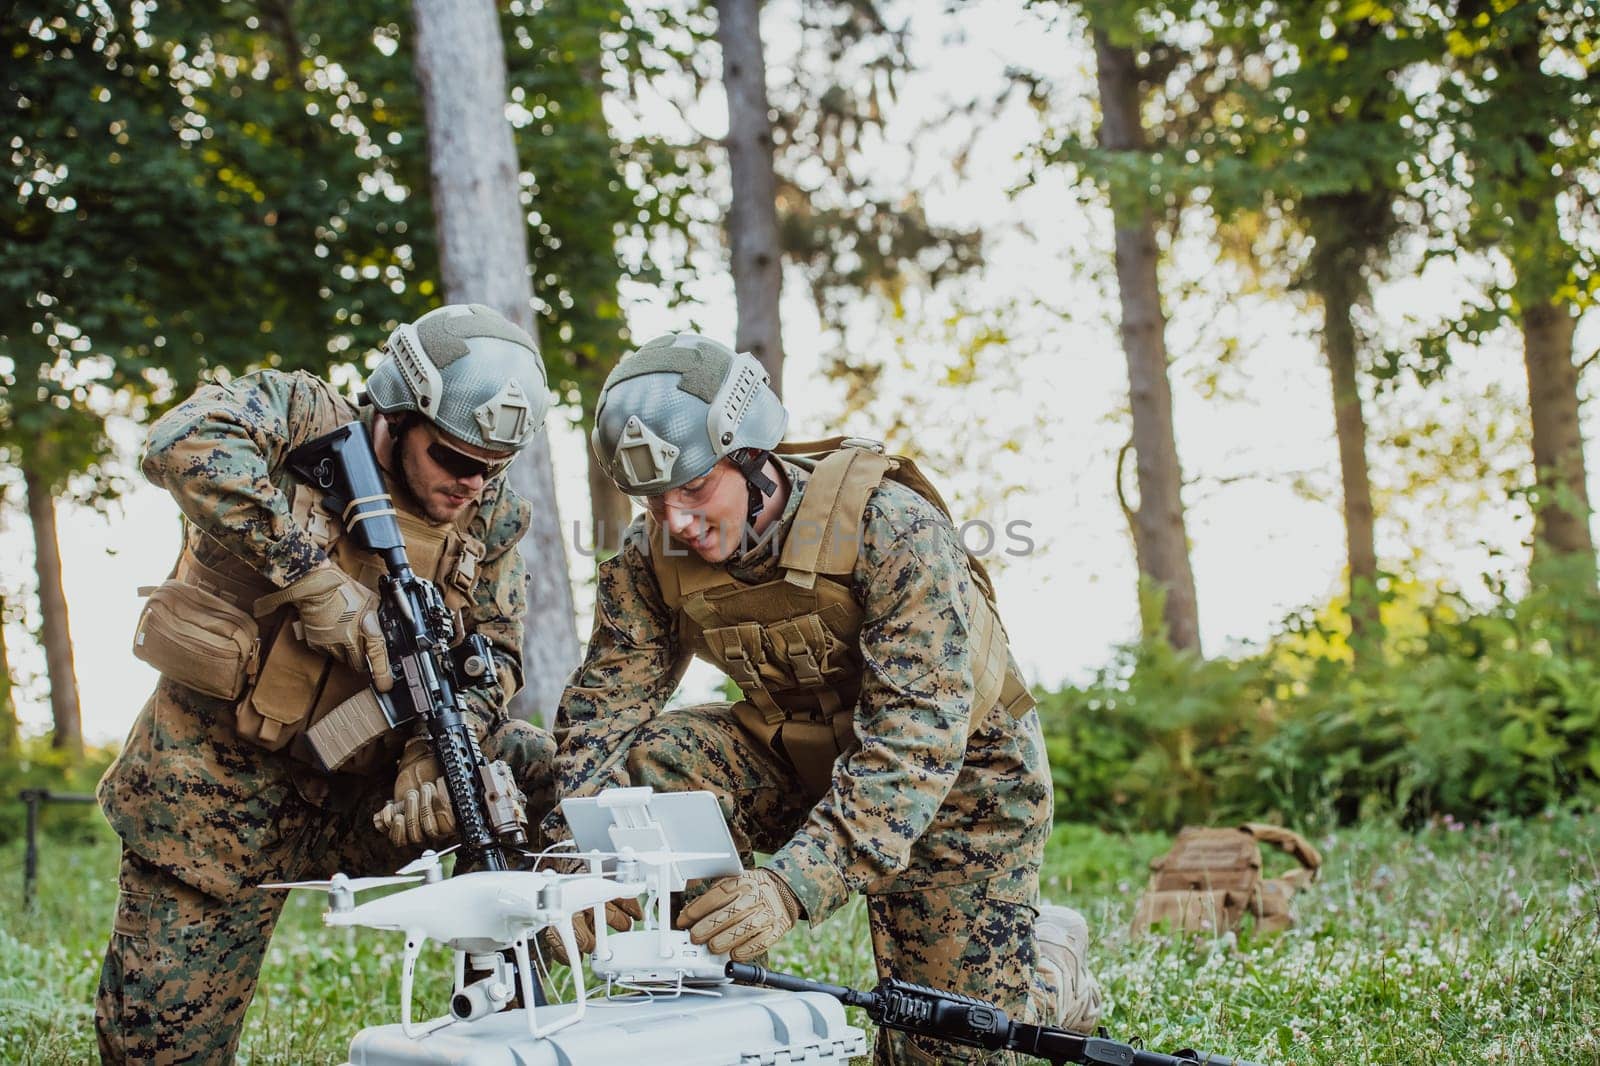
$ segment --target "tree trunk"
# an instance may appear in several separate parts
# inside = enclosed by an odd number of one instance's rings
[[[0,595],[0,756],[17,751],[20,740],[20,728],[15,709],[14,688],[4,625],[6,613],[6,605],[3,595]]]
[[[1575,320],[1568,306],[1544,302],[1525,309],[1522,322],[1532,430],[1533,455],[1538,487],[1534,554],[1536,563],[1546,556],[1577,556],[1592,560],[1594,549],[1590,530],[1584,449],[1579,416],[1578,373],[1571,359]]]
[[[497,309],[526,330],[535,332],[525,224],[518,196],[516,155],[504,110],[507,93],[505,57],[493,0],[414,0],[415,66],[424,105],[432,186],[445,295],[449,303],[481,302]],[[513,487],[534,505],[532,527],[518,546],[528,570],[528,610],[523,647],[524,688],[513,702],[513,714],[532,720],[552,722],[560,693],[579,656],[574,609],[547,435],[540,434],[509,471]]]
[[[717,37],[723,53],[724,81],[729,111],[729,130],[726,142],[731,170],[732,198],[727,221],[737,306],[737,349],[752,353],[768,371],[773,389],[781,396],[783,353],[779,312],[782,262],[778,231],[772,133],[759,21],[760,0],[717,0]]]
[[[620,550],[623,536],[632,517],[632,506],[630,497],[620,491],[594,455],[592,449],[586,448],[587,468],[592,528],[584,542],[598,560],[610,557]]]
[[[1365,447],[1366,432],[1358,385],[1356,340],[1352,316],[1360,276],[1341,270],[1328,270],[1313,281],[1325,307],[1324,346],[1330,372],[1341,473],[1349,574],[1349,611],[1352,627],[1351,648],[1358,659],[1380,636],[1373,506]]]
[[[81,712],[69,624],[68,607],[63,587],[54,502],[49,485],[30,470],[24,469],[28,509],[36,547],[36,567],[44,647],[54,726],[52,746],[81,756],[83,752]]]
[[[1189,554],[1182,494],[1182,478],[1173,425],[1172,402],[1157,266],[1158,255],[1150,209],[1145,203],[1115,204],[1115,256],[1121,307],[1121,336],[1128,368],[1139,503],[1132,516],[1141,578],[1160,590],[1166,637],[1174,647],[1200,653],[1197,597]],[[1102,112],[1099,140],[1103,148],[1115,151],[1142,151],[1145,140],[1139,112],[1140,88],[1133,54],[1096,32],[1097,76]]]

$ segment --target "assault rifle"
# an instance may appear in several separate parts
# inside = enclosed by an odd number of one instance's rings
[[[403,536],[364,425],[355,421],[292,450],[287,459],[290,471],[323,493],[323,507],[341,520],[346,534],[360,547],[382,558],[388,572],[380,578],[380,621],[396,681],[391,692],[374,694],[391,729],[420,717],[444,777],[465,859],[489,870],[510,870],[506,849],[527,844],[526,830],[515,814],[515,786],[503,764],[487,762],[464,716],[463,688],[496,682],[496,665],[487,639],[474,632],[453,647],[454,621],[435,584],[411,571]]]
[[[1000,1008],[973,998],[892,979],[882,981],[872,993],[770,971],[756,965],[728,962],[725,974],[734,982],[798,992],[821,992],[849,1006],[861,1007],[877,1025],[948,1042],[996,1051],[1011,1050],[1057,1063],[1104,1064],[1108,1066],[1255,1066],[1248,1062],[1185,1049],[1172,1054],[1154,1052],[1099,1036],[1084,1035],[1059,1028],[1012,1021]]]

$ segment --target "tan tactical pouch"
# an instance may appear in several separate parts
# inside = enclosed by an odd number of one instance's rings
[[[133,654],[170,679],[203,694],[227,700],[236,699],[258,667],[260,645],[256,622],[249,614],[207,591],[173,578],[158,586],[139,589],[147,598],[135,631]]]
[[[283,750],[312,725],[368,688],[370,679],[304,643],[292,607],[277,607],[267,616],[277,621],[276,629],[264,621],[271,635],[265,641],[258,678],[237,709],[236,723],[239,736],[272,751]],[[404,511],[396,514],[413,571],[438,585],[446,606],[456,612],[456,632],[463,632],[460,612],[469,603],[485,550],[481,542],[462,532],[475,509],[448,527],[437,526]],[[386,568],[378,557],[359,549],[344,533],[343,526],[321,506],[322,494],[303,484],[296,486],[290,502],[293,517],[341,569],[374,590]],[[387,721],[379,714],[366,713],[357,718],[344,716],[344,727],[364,724],[370,734],[361,742],[338,724],[331,728],[339,735],[331,750],[337,750],[340,768],[356,772],[359,764],[347,765],[364,744],[388,731]]]
[[[1315,848],[1293,831],[1259,822],[1235,828],[1184,827],[1170,852],[1151,861],[1152,874],[1147,888],[1137,905],[1131,931],[1137,936],[1162,923],[1174,930],[1219,933],[1237,929],[1246,913],[1254,915],[1258,931],[1278,931],[1294,925],[1291,903],[1294,893],[1316,879],[1322,860]],[[1262,879],[1261,840],[1275,844],[1299,860],[1300,867],[1274,879]]]

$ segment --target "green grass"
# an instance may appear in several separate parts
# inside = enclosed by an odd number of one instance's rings
[[[1464,827],[1444,822],[1414,833],[1384,825],[1342,830],[1318,840],[1326,859],[1324,880],[1297,899],[1298,928],[1275,937],[1129,939],[1126,929],[1148,860],[1169,846],[1163,835],[1115,836],[1084,827],[1059,826],[1050,847],[1045,894],[1085,910],[1096,938],[1090,958],[1108,993],[1107,1025],[1113,1036],[1167,1051],[1186,1045],[1271,1063],[1598,1063],[1600,1054],[1600,812]],[[91,1004],[115,894],[116,845],[108,834],[92,845],[43,844],[38,903],[32,913],[21,910],[21,843],[0,847],[0,865],[8,872],[0,893],[0,1062],[52,1064],[95,1061]],[[289,903],[250,1013],[239,1061],[254,1064],[339,1063],[355,1029],[396,1017],[398,940],[384,934],[323,929],[318,897],[307,893]],[[773,954],[776,968],[870,988],[873,978],[864,912],[857,902],[810,937],[792,936]]]

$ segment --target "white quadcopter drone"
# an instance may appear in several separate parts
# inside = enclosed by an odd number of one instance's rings
[[[714,796],[704,791],[655,795],[650,788],[609,789],[597,797],[562,801],[580,851],[560,857],[588,862],[588,872],[478,871],[445,878],[440,863],[445,852],[428,851],[390,876],[351,878],[339,873],[328,880],[263,885],[268,888],[325,890],[330,900],[323,922],[330,926],[357,926],[405,933],[400,1025],[407,1038],[417,1039],[450,1024],[472,1022],[501,1010],[520,990],[524,1004],[535,1004],[535,974],[528,942],[543,929],[554,928],[570,960],[579,958],[572,921],[579,911],[592,910],[596,941],[590,964],[607,985],[631,989],[671,986],[680,992],[686,981],[722,981],[726,957],[689,942],[688,933],[671,928],[670,898],[692,878],[740,872],[740,864]],[[455,951],[454,986],[449,1013],[421,1023],[413,1021],[412,998],[417,957],[430,939]],[[584,981],[579,979],[574,1003],[526,1009],[528,1034],[536,1039],[581,1021],[589,1001]],[[624,933],[608,932],[603,908],[609,900],[647,896],[644,928]],[[359,904],[354,897],[365,889],[420,882],[416,887]],[[712,840],[720,851],[672,850],[686,836]],[[489,975],[466,984],[468,968]],[[514,952],[514,967],[501,953]],[[609,844],[607,851],[587,845]]]

